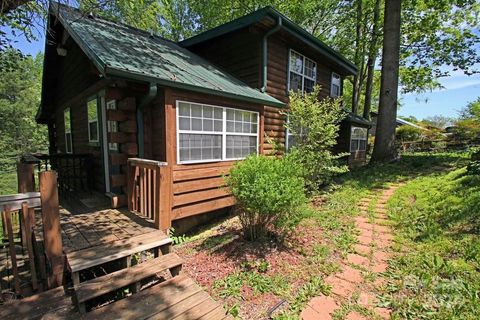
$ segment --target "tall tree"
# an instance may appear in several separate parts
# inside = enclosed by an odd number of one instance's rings
[[[399,70],[400,50],[401,5],[401,0],[386,0],[384,12],[384,31],[382,61],[381,87],[380,94],[379,111],[377,123],[376,136],[372,158],[373,161],[389,161],[396,158],[395,137],[396,120],[398,100]]]

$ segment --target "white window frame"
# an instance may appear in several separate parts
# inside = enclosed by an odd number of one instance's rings
[[[116,121],[107,120],[107,132],[118,132],[118,122]],[[116,100],[109,100],[106,104],[106,110],[117,110],[117,107]],[[118,151],[119,149],[118,143],[114,143],[108,142],[108,147],[110,151]]]
[[[237,108],[226,107],[202,103],[180,100],[176,100],[176,148],[177,164],[184,164],[207,163],[218,162],[235,161],[245,159],[244,157],[236,158],[226,158],[226,145],[227,135],[248,136],[256,136],[257,144],[256,152],[258,155],[260,141],[259,137],[260,125],[260,116],[259,112]],[[222,126],[222,131],[204,131],[184,130],[180,130],[179,121],[179,103],[195,104],[193,105],[208,106],[223,109]],[[191,160],[183,161],[180,160],[180,133],[189,134],[198,134],[217,135],[222,136],[222,158],[220,159]],[[245,133],[227,132],[226,126],[227,120],[227,110],[237,110],[255,113],[257,116],[257,133]]]
[[[341,96],[342,84],[342,79],[340,75],[338,73],[332,72],[331,75],[331,79],[330,96],[333,98],[337,98]],[[333,93],[333,89],[334,85],[338,85],[338,95],[334,95]],[[338,78],[338,84],[336,84],[334,83],[334,79],[337,80]]]
[[[99,123],[98,118],[99,120],[98,113],[98,99],[96,96],[87,100],[87,111],[88,131],[88,139],[89,143],[98,143],[99,141],[99,134],[100,136],[99,127]],[[89,116],[89,105],[91,101],[95,101],[96,109],[96,118],[94,119],[90,119]],[[90,124],[94,122],[96,122],[97,132],[97,139],[95,140],[91,139],[90,130]]]
[[[293,73],[302,77],[302,84],[301,91],[303,95],[305,92],[304,88],[305,78],[314,82],[314,87],[317,83],[317,70],[315,71],[315,75],[313,78],[305,75],[305,60],[309,60],[314,63],[314,66],[316,70],[317,68],[317,64],[314,60],[309,58],[302,54],[292,49],[289,50],[288,67],[288,79],[287,77],[288,85],[288,91],[292,90],[291,89],[290,84],[290,73]],[[294,53],[297,55],[301,56],[303,60],[302,62],[303,68],[302,73],[299,73],[293,70],[292,71],[291,60],[292,53]]]
[[[65,145],[65,152],[69,154],[72,154],[73,152],[73,147],[72,130],[71,126],[72,126],[71,116],[71,112],[70,107],[68,107],[64,109],[63,114],[64,127]],[[67,132],[67,128],[65,119],[65,115],[68,111],[69,117],[70,122],[69,124],[69,128]],[[71,149],[69,151],[68,148],[68,144],[67,140],[69,140]],[[67,138],[67,134],[69,134],[69,138]]]
[[[350,149],[349,147],[350,153],[357,152],[366,151],[368,142],[368,129],[363,127],[356,126],[352,126],[351,128],[350,139]],[[359,129],[366,130],[366,133],[365,138],[353,138],[353,133],[355,129]],[[357,146],[358,146],[356,150],[352,150],[352,142],[353,140],[357,140],[358,141]],[[365,149],[360,149],[360,141],[365,141]]]

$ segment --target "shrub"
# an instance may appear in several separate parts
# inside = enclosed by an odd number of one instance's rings
[[[265,235],[266,230],[271,228],[281,233],[295,226],[300,220],[301,214],[299,209],[306,203],[306,199],[303,180],[298,167],[285,158],[280,159],[272,157],[268,158],[260,155],[253,155],[242,161],[237,163],[231,171],[226,183],[237,200],[237,207],[245,238],[253,240]]]
[[[337,139],[341,119],[345,117],[345,112],[342,108],[341,100],[328,98],[319,100],[320,91],[320,87],[316,86],[312,92],[304,95],[290,91],[290,100],[289,104],[290,110],[287,114],[288,118],[287,124],[285,125],[294,138],[293,140],[294,144],[287,156],[291,162],[299,164],[302,168],[301,173],[305,180],[308,191],[316,191],[321,186],[328,183],[334,175],[348,171],[347,167],[339,164],[339,159],[347,154],[341,154],[335,155],[332,151],[333,146],[337,145]]]
[[[419,140],[422,138],[422,130],[418,128],[407,125],[403,125],[396,129],[396,139],[397,139],[403,142],[411,142]]]

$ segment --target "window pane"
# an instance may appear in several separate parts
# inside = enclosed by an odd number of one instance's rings
[[[88,120],[91,121],[96,120],[98,119],[97,112],[97,99],[92,99],[94,100],[90,100],[87,105],[88,115]]]
[[[190,130],[190,118],[180,117],[179,120],[179,129],[182,130]]]
[[[179,115],[181,116],[185,116],[190,117],[190,105],[186,103],[179,103]]]
[[[219,132],[223,131],[223,122],[219,120],[215,120],[214,123],[214,131]]]
[[[68,108],[64,110],[64,120],[65,132],[71,132],[71,123],[70,112],[70,108]]]
[[[304,92],[309,93],[313,91],[313,88],[315,84],[315,82],[309,79],[305,78],[304,81]]]
[[[214,115],[215,119],[223,119],[223,109],[221,108],[214,108]]]
[[[194,117],[201,118],[202,116],[202,106],[200,105],[192,104],[191,107],[191,116]]]
[[[202,130],[202,120],[200,119],[192,118],[192,125],[191,130],[200,131]]]
[[[70,132],[67,132],[65,135],[66,151],[67,153],[71,153],[72,151],[72,136]]]
[[[301,76],[294,73],[290,72],[290,85],[289,90],[297,91],[301,91],[302,89],[302,78]]]
[[[354,139],[352,139],[351,142],[351,150],[349,151],[354,152],[358,150],[358,140]]]
[[[337,97],[340,96],[340,87],[338,85],[332,84],[331,92],[331,96],[333,97]]]
[[[228,159],[237,158],[244,158],[250,154],[257,152],[257,137],[247,136],[237,136],[227,135],[226,148],[226,156]]]
[[[97,127],[98,122],[96,121],[90,121],[89,124],[89,141],[98,141],[98,125]]]
[[[213,108],[209,106],[203,106],[203,117],[206,118],[213,118]]]
[[[196,134],[186,134],[182,133],[180,136],[180,145],[179,149],[180,153],[180,161],[207,160],[221,160],[222,140],[222,135]]]
[[[305,61],[305,76],[310,77],[308,78],[316,79],[316,63],[311,60],[306,58]]]
[[[300,55],[292,51],[291,50],[290,63],[290,70],[298,73],[303,74],[303,57]]]
[[[213,120],[205,119],[203,121],[203,131],[213,131]]]
[[[360,140],[359,143],[359,150],[361,151],[365,151],[366,149],[367,141],[365,140]]]
[[[227,109],[226,112],[226,116],[227,120],[234,120],[235,118],[235,111],[231,109]]]

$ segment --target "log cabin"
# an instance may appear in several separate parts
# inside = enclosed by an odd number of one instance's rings
[[[234,163],[252,153],[270,154],[275,147],[271,142],[275,141],[288,150],[290,138],[283,125],[285,120],[280,111],[288,107],[288,90],[311,91],[315,83],[322,86],[321,97],[338,97],[342,95],[344,78],[357,72],[355,65],[272,8],[268,7],[178,43],[164,39],[160,36],[92,15],[64,5],[53,3],[50,8],[46,40],[41,104],[36,117],[37,122],[48,125],[49,132],[50,154],[63,155],[91,155],[91,161],[76,170],[86,170],[91,188],[111,198],[111,207],[127,206],[130,210],[153,220],[158,228],[166,230],[175,222],[200,219],[209,213],[228,208],[234,204],[234,199],[224,187],[224,175]],[[336,151],[349,153],[348,162],[353,165],[365,162],[369,121],[350,113],[342,120]]]

